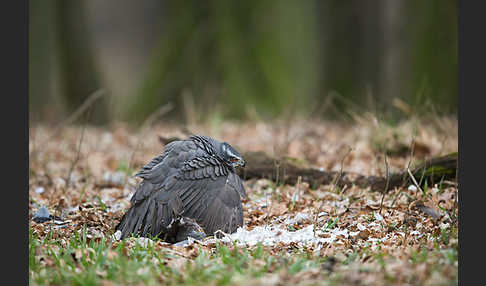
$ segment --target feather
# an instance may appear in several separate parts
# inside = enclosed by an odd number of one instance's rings
[[[220,166],[218,165],[217,164],[214,168],[214,173],[217,177],[221,176]]]

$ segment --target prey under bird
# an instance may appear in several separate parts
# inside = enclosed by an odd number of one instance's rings
[[[243,217],[241,197],[247,197],[241,178],[234,172],[236,167],[244,167],[245,163],[242,157],[232,146],[225,142],[221,142],[207,136],[193,135],[186,140],[174,141],[166,145],[160,155],[154,158],[135,175],[143,179],[131,199],[131,207],[123,216],[120,223],[116,226],[116,230],[121,232],[122,239],[131,235],[159,237],[174,242],[183,240],[195,233],[198,225],[204,230],[205,235],[213,235],[216,231],[220,230],[226,233],[233,233],[239,227],[243,225]],[[186,224],[180,223],[185,219]]]

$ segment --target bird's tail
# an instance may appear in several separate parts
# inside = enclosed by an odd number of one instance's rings
[[[121,231],[121,239],[125,238],[131,235],[146,237],[151,236],[155,237],[165,231],[171,222],[175,214],[179,214],[181,211],[182,202],[181,202],[175,198],[162,199],[154,197],[149,197],[141,201],[140,201],[133,205],[125,214],[115,229],[117,231]]]

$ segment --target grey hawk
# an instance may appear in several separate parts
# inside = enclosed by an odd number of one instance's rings
[[[182,228],[174,229],[174,225],[182,226],[180,222],[185,217],[187,221],[194,221],[201,226],[206,235],[212,235],[218,230],[228,233],[232,233],[243,224],[242,202],[239,196],[246,197],[246,192],[241,179],[235,172],[235,168],[239,166],[244,167],[245,163],[242,157],[232,146],[225,142],[221,142],[206,136],[194,135],[185,140],[173,141],[165,146],[161,154],[154,158],[135,175],[143,179],[131,199],[131,207],[123,216],[120,223],[115,228],[121,232],[121,239],[131,235],[159,237],[164,238],[169,241],[176,241],[182,240],[185,233],[194,233],[194,227],[192,223],[187,224],[193,228],[189,230]]]

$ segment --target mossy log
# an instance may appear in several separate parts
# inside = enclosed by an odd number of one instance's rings
[[[237,172],[244,180],[265,178],[280,183],[295,185],[300,178],[301,182],[307,182],[312,188],[316,188],[320,185],[325,185],[334,184],[341,188],[345,186],[357,185],[363,187],[370,187],[371,190],[381,192],[390,190],[396,187],[400,187],[414,184],[407,170],[400,173],[393,173],[389,175],[387,187],[387,177],[369,176],[347,172],[327,171],[309,167],[304,164],[299,164],[298,160],[293,158],[285,157],[281,159],[272,158],[263,152],[244,152],[242,155],[246,162],[246,168],[238,168]],[[429,187],[444,180],[455,180],[457,174],[458,152],[425,160],[410,170],[417,182],[422,187],[427,183]],[[175,137],[167,138],[159,136],[159,140],[164,145],[179,138]]]
[[[302,182],[307,182],[314,188],[320,185],[335,184],[340,187],[349,186],[354,184],[363,187],[369,187],[373,190],[380,191],[388,190],[413,183],[409,175],[407,170],[401,173],[390,174],[387,188],[387,177],[367,176],[346,172],[326,171],[319,169],[301,166],[290,158],[285,158],[278,160],[269,156],[262,152],[247,152],[243,154],[246,162],[246,168],[238,170],[238,174],[244,179],[265,178],[281,183],[290,184],[296,184],[300,176]],[[430,186],[443,180],[453,180],[456,178],[457,164],[457,153],[453,153],[445,156],[437,157],[426,160],[411,170],[411,172],[418,183],[423,186],[426,182]]]

